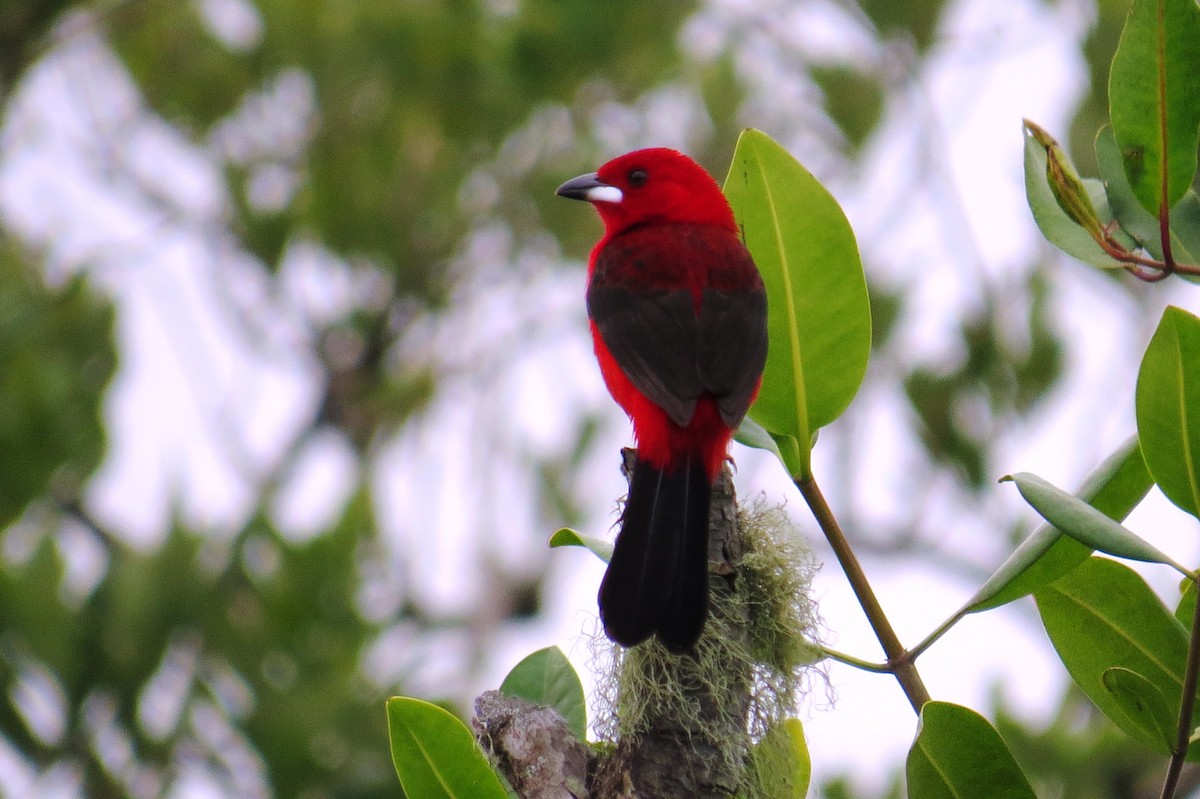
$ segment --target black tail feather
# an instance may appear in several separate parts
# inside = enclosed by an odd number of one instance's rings
[[[662,470],[638,460],[635,465],[620,532],[599,593],[600,615],[609,638],[625,646],[634,646],[657,633],[667,648],[678,653],[689,650],[698,638],[708,614],[708,538],[711,485],[699,458],[692,458],[672,471]]]

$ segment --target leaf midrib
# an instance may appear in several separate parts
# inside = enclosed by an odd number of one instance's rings
[[[1061,588],[1052,586],[1050,590],[1052,590],[1081,608],[1091,613],[1093,617],[1103,622],[1106,627],[1131,646],[1132,649],[1158,668],[1172,680],[1182,692],[1182,678],[1135,639],[1126,634],[1122,628],[1113,623],[1107,615],[1101,613],[1099,609],[1076,595],[1065,591]]]
[[[1184,370],[1185,364],[1182,341],[1176,324],[1174,339],[1177,359],[1176,379],[1178,394],[1179,419],[1185,471],[1192,500],[1192,514],[1200,513],[1200,482],[1198,478],[1194,453],[1192,447],[1192,431],[1189,425],[1186,380]]]
[[[779,259],[785,290],[788,330],[792,371],[793,394],[795,398],[798,435],[801,452],[807,452],[810,437],[806,388],[804,381],[802,356],[801,352],[792,278],[774,198],[761,158],[756,156],[755,162],[767,201],[767,208],[770,215],[771,229]]]

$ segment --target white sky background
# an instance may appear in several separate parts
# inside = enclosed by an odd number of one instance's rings
[[[88,35],[75,35],[57,60],[29,74],[0,141],[0,213],[30,240],[49,247],[56,275],[86,269],[119,304],[120,370],[107,399],[111,450],[87,497],[98,517],[136,542],[150,546],[161,533],[173,493],[189,523],[220,536],[237,529],[250,509],[251,483],[274,463],[317,399],[317,369],[300,355],[305,319],[329,319],[372,290],[337,262],[299,245],[290,252],[278,292],[219,235],[224,204],[219,177],[207,155],[134,113],[138,99],[114,62]],[[747,101],[743,121],[778,136],[841,200],[880,282],[914,288],[898,337],[915,358],[952,358],[953,311],[978,301],[978,281],[1013,285],[1032,251],[1047,248],[1032,224],[1023,196],[1020,119],[1027,116],[1065,138],[1070,111],[1087,78],[1076,48],[1088,25],[1088,2],[960,0],[950,13],[933,59],[892,108],[859,173],[845,174],[812,127],[816,98],[779,62],[788,47],[810,55],[896,57],[869,52],[836,5],[714,0],[684,32],[697,59],[729,42],[740,43],[739,70],[762,88]],[[434,410],[379,453],[373,480],[397,562],[435,611],[466,609],[486,586],[471,530],[483,525],[495,530],[488,554],[507,564],[552,561],[545,619],[491,632],[491,663],[463,689],[470,696],[495,685],[522,656],[545,645],[563,647],[586,679],[600,564],[582,551],[544,552],[539,543],[550,533],[527,504],[529,474],[486,464],[528,440],[546,454],[560,451],[580,410],[609,409],[611,423],[578,482],[593,499],[587,533],[604,533],[622,486],[615,450],[629,441],[627,427],[605,392],[591,358],[583,312],[583,271],[552,268],[561,255],[552,242],[517,251],[501,231],[484,227],[470,246],[510,255],[506,270],[487,272],[488,295],[464,286],[453,325],[432,325],[420,343],[466,364],[513,341],[538,307],[539,346],[506,353],[491,374],[449,380]],[[1133,380],[1141,352],[1165,302],[1200,308],[1200,290],[1177,281],[1144,289],[1155,309],[1130,327],[1131,310],[1102,276],[1064,258],[1054,278],[1056,323],[1068,342],[1066,380],[1019,440],[1001,442],[1002,472],[1029,470],[1069,488],[1133,431]],[[918,662],[932,695],[986,711],[996,682],[1029,718],[1045,720],[1066,679],[1024,602],[965,620]],[[832,705],[823,690],[801,707],[817,779],[848,770],[871,787],[903,761],[915,720],[893,679],[831,665]],[[903,431],[899,386],[876,385],[858,400],[855,440],[871,452],[855,485],[823,484],[834,504],[854,500],[859,521],[890,518],[906,503],[905,465],[922,457]],[[274,511],[277,524],[296,537],[309,535],[337,512],[353,482],[353,458],[343,441],[329,434],[309,442]],[[976,586],[912,562],[870,561],[866,568],[903,642],[915,643],[970,596]],[[686,147],[686,127],[697,119],[694,99],[665,88],[636,108],[598,108],[595,129],[613,153],[650,143]],[[401,629],[372,652],[367,664],[383,680],[423,663],[408,687],[415,694],[462,682],[467,641],[452,634],[415,649],[389,645],[407,638]],[[824,564],[815,586],[830,646],[876,660],[878,647],[827,548],[814,544]],[[1197,561],[1196,532],[1155,492],[1128,524],[1184,563]],[[794,489],[765,455],[738,448],[739,490],[787,500],[803,536],[820,538]],[[981,529],[961,507],[947,506],[933,518],[956,549],[982,565],[1004,557],[1004,531]],[[142,185],[112,194],[100,167],[114,159],[129,166]],[[998,486],[985,503],[1034,523],[1012,486]],[[817,446],[816,475],[841,476],[827,446]],[[227,26],[231,43],[252,44],[254,19]],[[769,39],[740,23],[761,13],[777,18]],[[217,20],[236,19],[243,7],[232,1],[207,4]],[[379,588],[363,600],[384,616],[395,597]],[[933,177],[923,194],[910,195],[915,172],[926,168]],[[1170,597],[1172,574],[1148,569],[1153,584]],[[175,215],[137,200],[149,187]],[[131,145],[115,153],[100,148],[114,134]],[[961,214],[953,229],[944,228],[947,203]],[[581,205],[579,224],[600,227]],[[278,89],[303,98],[303,85]]]

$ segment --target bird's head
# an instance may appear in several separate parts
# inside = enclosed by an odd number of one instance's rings
[[[650,148],[627,153],[608,162],[593,173],[585,174],[568,181],[558,188],[557,195],[591,202],[600,214],[609,237],[631,227],[649,223],[673,223],[710,224],[736,231],[733,214],[717,183],[702,167],[686,155],[668,148]]]

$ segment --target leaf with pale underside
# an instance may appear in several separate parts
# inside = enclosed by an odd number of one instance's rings
[[[585,535],[571,528],[560,528],[551,537],[548,543],[551,548],[568,547],[579,547],[586,548],[607,564],[611,560],[613,548],[612,542],[592,536]]]
[[[1022,496],[1032,507],[1058,530],[1091,549],[1126,559],[1170,565],[1186,575],[1189,571],[1152,545],[1089,504],[1033,474],[1023,472],[1004,477],[1001,481],[1011,481],[1016,484]]]
[[[980,588],[966,606],[970,612],[978,612],[1000,606],[1026,595],[1052,582],[1085,560],[1092,553],[1090,548],[1064,535],[1048,522],[1035,530]],[[1137,439],[1131,437],[1090,474],[1076,495],[1112,519],[1123,520],[1144,498],[1153,484],[1144,464]]]

